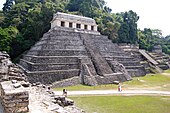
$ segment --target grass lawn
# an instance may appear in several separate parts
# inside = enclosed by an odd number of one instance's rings
[[[163,90],[170,91],[170,76],[164,75],[162,72],[162,74],[160,73],[156,74],[147,74],[146,76],[142,77],[136,77],[132,79],[134,80],[123,83],[124,88],[127,89],[143,89],[158,90]],[[166,73],[168,74],[170,75],[170,73]]]
[[[170,91],[170,76],[170,70],[165,71],[166,74],[169,74],[167,77],[167,75],[158,73],[159,74],[147,74],[146,76],[142,77],[134,77],[133,80],[129,81],[123,83],[122,87],[126,90],[127,89],[142,89],[157,90],[161,90]],[[73,86],[61,88],[54,88],[54,90],[61,90],[65,88],[66,89],[71,91],[76,90],[98,90],[111,89],[115,89],[115,90],[117,89],[117,85],[111,84],[107,85],[91,86],[81,85]]]
[[[81,96],[77,97],[68,97],[75,101],[75,105],[86,111],[88,113],[170,113],[170,96]]]

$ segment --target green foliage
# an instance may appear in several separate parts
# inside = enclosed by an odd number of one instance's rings
[[[137,22],[139,18],[139,16],[137,16],[137,14],[131,10],[127,12],[118,13],[117,15],[119,16],[118,20],[121,25],[119,30],[118,33],[118,42],[123,43],[127,43],[136,44],[138,42],[137,29]]]
[[[161,30],[157,29],[152,29],[146,28],[143,30],[138,30],[139,46],[141,49],[146,49],[144,50],[152,51],[153,47],[156,45],[161,45],[163,52],[167,53],[165,54],[170,54],[170,45],[169,36],[168,36],[164,38],[162,35],[162,34]]]
[[[12,58],[15,58],[26,50],[30,48],[35,42],[39,40],[40,37],[42,37],[42,35],[50,29],[50,22],[52,19],[54,13],[58,11],[63,12],[65,8],[66,7],[62,4],[66,4],[66,3],[59,0],[52,0],[54,1],[48,0],[44,1],[36,0],[27,0],[29,1],[21,0],[15,0],[15,5],[11,5],[9,10],[5,11],[3,18],[5,18],[1,21],[0,22],[0,26],[1,24],[2,28],[7,28],[11,26],[12,26],[18,29],[20,33],[12,40],[8,41],[3,41],[1,47],[2,45],[8,45],[6,49],[4,49],[6,47],[4,46],[3,49],[4,50],[5,50],[9,52]],[[8,37],[6,34],[6,39],[8,39]],[[6,43],[10,43],[11,44],[6,44]]]
[[[8,12],[12,7],[12,6],[14,2],[14,0],[6,0],[6,3],[2,4],[4,5],[3,9],[4,13]]]
[[[9,53],[12,48],[11,49],[11,44],[12,42],[18,34],[19,33],[17,29],[14,27],[4,28],[4,29],[0,27],[0,51],[5,51]]]

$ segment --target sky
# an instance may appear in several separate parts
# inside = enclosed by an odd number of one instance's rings
[[[138,24],[138,29],[139,27],[142,31],[144,27],[145,28],[158,29],[162,30],[163,34],[163,36],[170,35],[170,8],[169,3],[170,5],[170,0],[104,0],[107,2],[107,6],[109,6],[112,10],[113,13],[123,12],[127,11],[132,10],[137,13],[140,18],[139,17]],[[1,10],[3,6],[3,2],[4,4],[6,0],[0,0],[0,8]]]
[[[130,10],[132,10],[137,13],[138,16],[140,17],[138,21],[138,29],[139,27],[142,31],[144,27],[145,28],[158,29],[162,30],[163,36],[165,36],[170,35],[170,8],[169,3],[170,5],[170,0],[104,0],[107,2],[107,6],[109,6],[112,10],[113,13],[129,11]]]

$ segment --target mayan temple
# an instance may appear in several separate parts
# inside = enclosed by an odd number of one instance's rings
[[[63,13],[58,12],[54,16],[51,22],[51,28],[48,32],[44,34],[40,41],[35,44],[20,61],[19,65],[24,69],[27,76],[30,82],[40,82],[44,84],[54,84],[59,85],[67,81],[67,85],[74,85],[82,83],[82,84],[93,85],[106,84],[113,83],[116,81],[125,82],[123,81],[131,80],[133,76],[143,76],[147,73],[144,68],[140,63],[138,59],[133,57],[128,53],[126,52],[115,43],[108,39],[108,37],[100,34],[97,30],[97,26],[95,20],[87,17],[80,16]]]

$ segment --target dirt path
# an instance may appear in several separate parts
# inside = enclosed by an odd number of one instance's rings
[[[91,90],[89,91],[70,91],[66,92],[68,93],[68,96],[72,96],[83,95],[161,95],[170,96],[170,91],[162,91],[146,90],[126,90],[119,92],[116,90]],[[62,91],[54,91],[56,95],[62,95]]]
[[[160,73],[166,76],[170,77],[170,73]]]

